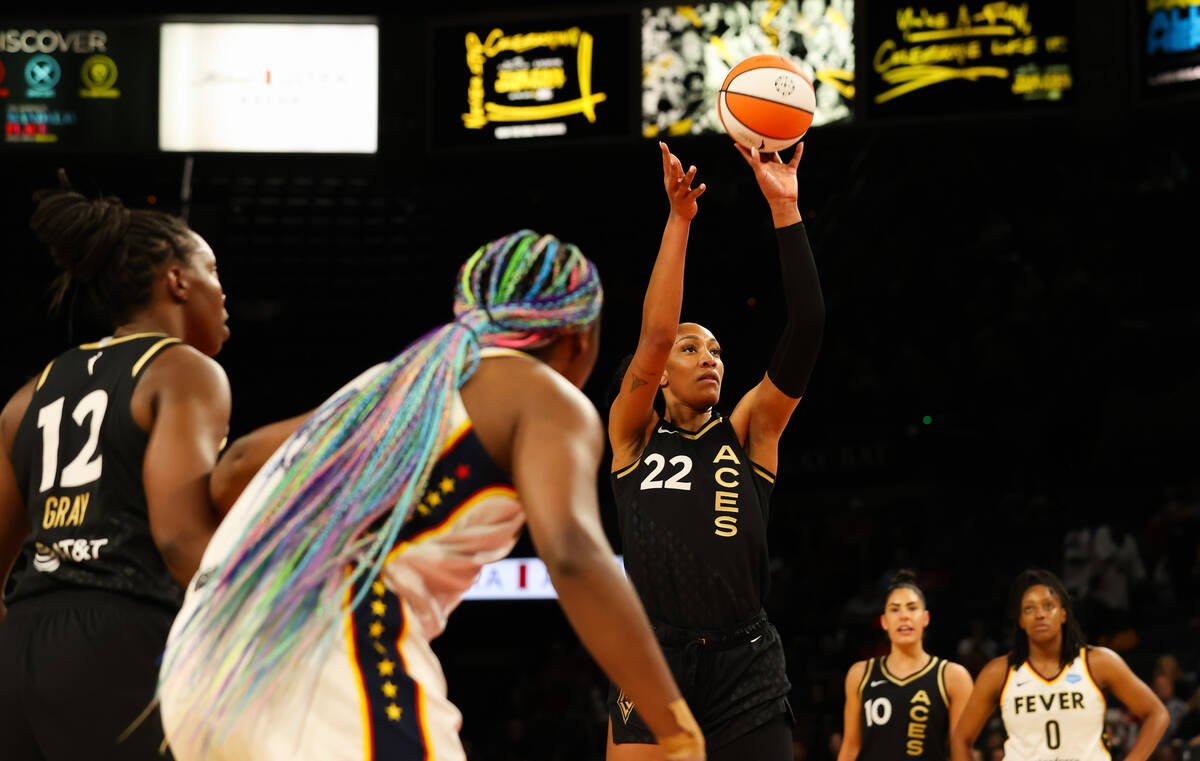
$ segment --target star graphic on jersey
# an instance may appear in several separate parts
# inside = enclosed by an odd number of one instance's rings
[[[379,600],[376,600],[371,603],[371,607],[374,614],[378,616],[383,616],[386,612],[386,604]]]
[[[465,464],[460,464],[454,471],[456,477],[461,480],[469,477],[470,473],[470,468]]]
[[[426,497],[426,502],[432,507],[436,507],[441,504],[442,500],[439,494],[435,491],[430,491]]]
[[[453,491],[455,486],[455,481],[447,477],[442,479],[439,485],[440,490],[443,494],[447,494]]]
[[[390,676],[394,673],[395,667],[395,663],[386,658],[377,664],[377,666],[380,676]]]
[[[382,690],[385,696],[389,698],[394,698],[397,693],[397,688],[395,684],[387,680],[382,686]]]
[[[384,626],[381,622],[377,621],[371,624],[369,628],[369,633],[372,638],[379,638],[383,632]]]
[[[373,582],[372,587],[373,592],[378,596],[382,596],[386,593],[386,588],[383,583],[377,580],[378,581]]]
[[[402,709],[393,702],[386,707],[386,712],[389,719],[393,721],[399,721],[402,715]]]

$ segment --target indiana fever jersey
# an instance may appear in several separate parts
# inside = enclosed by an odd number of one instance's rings
[[[750,461],[728,420],[717,416],[698,431],[687,431],[660,420],[637,462],[610,474],[621,525],[625,569],[651,620],[686,629],[703,630],[723,629],[743,624],[759,615],[768,592],[769,572],[766,533],[769,498],[775,475]]]
[[[28,409],[17,430],[11,455],[20,491],[25,499],[30,533],[24,541],[9,602],[59,588],[99,588],[146,598],[177,608],[183,593],[170,575],[152,539],[142,479],[142,468],[148,436],[132,419],[131,398],[143,371],[168,347],[180,341],[162,334],[136,334],[82,345],[60,355],[42,371]]]
[[[1001,714],[1007,735],[1005,747],[1005,761],[1108,761],[1111,757],[1103,741],[1106,701],[1091,675],[1087,661],[1087,649],[1083,648],[1077,656],[1052,679],[1043,678],[1027,661],[1014,668],[1010,667],[1000,696]]]
[[[943,761],[948,757],[949,705],[944,679],[945,660],[932,655],[924,667],[903,679],[897,678],[888,671],[885,658],[868,660],[864,676],[859,686],[860,706],[861,747],[858,757],[859,761],[895,761],[899,759],[920,759],[928,761]]]
[[[462,715],[448,699],[444,675],[429,642],[443,631],[448,617],[478,576],[483,565],[504,558],[514,546],[524,522],[524,513],[507,475],[491,459],[474,432],[462,400],[456,393],[452,399],[448,434],[437,446],[432,475],[376,579],[362,579],[355,593],[367,587],[365,599],[354,609],[346,607],[334,644],[279,679],[270,696],[237,719],[219,753],[202,756],[206,759],[251,758],[267,761],[415,759],[464,759],[458,736]],[[306,446],[302,430],[285,442],[254,477],[218,529],[193,580],[168,643],[165,662],[172,663],[172,653],[191,647],[179,633],[180,623],[192,615],[216,615],[204,608],[214,571],[231,555],[282,477],[279,465]],[[181,709],[176,696],[196,675],[181,671],[163,674],[163,721],[176,758],[182,761],[200,757],[189,744],[195,722],[206,719]],[[385,366],[379,364],[362,374],[332,397],[362,387]],[[483,349],[482,358],[516,352]],[[328,402],[315,415],[329,414]],[[204,667],[193,663],[179,668]]]

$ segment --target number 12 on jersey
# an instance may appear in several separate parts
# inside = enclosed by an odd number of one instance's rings
[[[96,454],[102,421],[107,407],[108,395],[104,390],[97,389],[84,396],[75,407],[71,416],[77,426],[82,427],[87,423],[88,433],[85,444],[76,456],[58,473],[58,454],[65,397],[61,397],[38,410],[37,427],[42,431],[42,469],[39,493],[45,492],[54,487],[56,480],[61,488],[77,487],[98,480],[102,471],[102,455]]]

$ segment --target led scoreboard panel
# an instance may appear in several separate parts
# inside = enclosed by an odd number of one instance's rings
[[[864,8],[867,45],[864,104],[871,118],[967,115],[1059,107],[1074,103],[1072,31],[1076,4],[1054,0],[1014,3],[988,1],[907,3],[869,2]]]
[[[717,94],[731,68],[743,59],[756,54],[775,54],[797,61],[815,83],[816,105],[813,126],[850,119],[855,92],[854,0],[750,0],[746,2],[724,2],[689,5],[648,7],[642,8],[642,109],[641,132],[646,137],[723,132],[717,109]]]
[[[137,20],[80,19],[76,20],[26,18],[22,20],[0,20],[0,108],[3,112],[4,136],[1,151],[138,151],[154,149],[154,98],[157,75],[157,28]]]
[[[298,19],[293,22],[227,21],[173,21],[161,24],[158,141],[163,151],[314,153],[376,153],[378,133],[379,27],[374,23],[331,23]]]
[[[633,16],[628,13],[593,15],[541,17],[491,17],[472,23],[441,21],[433,26],[432,144],[436,147],[474,147],[532,139],[544,140],[625,136],[633,135],[632,95],[635,74],[633,58]]]
[[[1137,48],[1140,52],[1141,72],[1140,93],[1143,98],[1154,98],[1162,96],[1193,95],[1200,93],[1200,0],[1139,0],[1137,4],[1139,20],[1139,37]]]

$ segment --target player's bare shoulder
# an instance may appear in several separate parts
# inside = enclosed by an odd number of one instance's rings
[[[587,396],[554,369],[534,358],[521,356],[498,356],[483,359],[475,373],[462,388],[461,394],[477,435],[497,464],[506,469],[510,468],[512,447],[519,427],[524,423],[552,424],[564,432],[592,441],[603,448],[603,430],[599,415]]]

